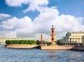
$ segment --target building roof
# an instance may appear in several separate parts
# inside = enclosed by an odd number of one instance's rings
[[[84,33],[84,31],[79,31],[77,32],[69,32],[72,33]]]

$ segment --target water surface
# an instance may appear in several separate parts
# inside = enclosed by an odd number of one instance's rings
[[[76,51],[69,51],[57,50],[59,51],[55,50],[47,50],[33,49],[8,49],[1,46],[0,47],[0,62],[84,62],[84,52]]]

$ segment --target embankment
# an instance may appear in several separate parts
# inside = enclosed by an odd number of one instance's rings
[[[18,48],[16,49],[21,48],[38,48],[40,46],[36,45],[32,45],[22,44],[8,44],[10,45],[5,45],[6,48]]]
[[[61,45],[49,46],[45,46],[33,45],[21,44],[8,44],[10,45],[5,45],[6,48],[16,48],[16,49],[20,48],[24,49],[22,48],[28,48],[29,50],[29,48],[33,49],[34,48],[38,48],[42,50],[73,50],[84,51],[84,46],[80,46],[68,45]]]
[[[84,46],[80,46],[68,45],[69,46],[63,45],[59,45],[61,46],[57,45],[55,46],[41,46],[40,49],[45,50],[54,50],[52,49],[57,50],[75,50],[84,51]]]

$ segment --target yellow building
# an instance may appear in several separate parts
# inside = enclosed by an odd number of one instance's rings
[[[80,32],[82,31],[78,32],[68,32],[65,37],[64,36],[62,40],[63,42],[64,43],[80,43],[84,44],[84,32]]]

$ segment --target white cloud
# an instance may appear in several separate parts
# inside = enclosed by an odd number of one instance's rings
[[[0,28],[0,38],[17,38],[16,33],[15,31],[7,30],[1,30]]]
[[[54,26],[55,21],[56,23],[55,19],[58,18],[58,14],[59,14],[58,10],[54,8],[48,8],[48,7],[44,9],[44,11],[39,14],[38,17],[37,16],[34,20],[34,22],[37,28],[37,33],[38,31],[43,33],[44,32],[50,33],[48,32],[50,32],[50,28],[53,24]],[[43,30],[42,31],[42,29],[43,29]]]
[[[80,21],[84,19],[84,18],[77,17],[70,15],[60,14],[59,16],[59,12],[57,8],[53,7],[49,8],[48,6],[47,8],[48,2],[48,0],[6,0],[6,3],[10,6],[17,6],[15,7],[20,6],[23,4],[27,4],[30,6],[25,10],[23,11],[26,12],[31,10],[35,11],[33,10],[37,10],[41,12],[40,13],[32,22],[32,19],[26,16],[20,19],[19,19],[15,17],[12,18],[7,20],[8,21],[3,21],[1,27],[9,31],[10,32],[6,32],[4,35],[5,37],[9,35],[8,34],[12,37],[12,36],[16,37],[14,36],[18,37],[16,36],[23,37],[28,37],[39,38],[41,32],[42,33],[45,35],[45,38],[51,37],[49,36],[50,34],[50,30],[52,25],[53,25],[55,26],[57,38],[63,37],[64,36],[66,32],[73,31],[82,31],[80,30],[84,31],[84,25],[82,25],[82,21]],[[13,33],[16,35],[11,34]]]
[[[82,31],[80,30],[84,31],[84,25],[82,25],[82,23],[79,18],[71,15],[65,15],[63,14],[59,15],[59,11],[55,8],[45,8],[44,12],[40,13],[39,16],[34,19],[34,21],[37,27],[37,32],[41,32],[47,34],[51,33],[50,32],[50,29],[52,25],[54,25],[56,29],[57,38],[63,37],[64,36],[66,32],[73,31]]]
[[[6,36],[10,33],[10,37],[12,35],[12,31],[16,33],[13,34],[16,34],[16,38],[18,36],[22,36],[20,37],[24,36],[30,36],[30,34],[32,34],[34,31],[34,24],[29,17],[25,16],[24,18],[19,19],[15,17],[12,18],[7,20],[8,21],[3,21],[1,25],[1,27],[5,30],[9,30],[7,32],[9,33],[7,34],[6,32],[5,34]],[[23,35],[24,34],[26,35]],[[28,34],[29,35],[27,35],[27,34]],[[33,35],[31,35],[31,36],[32,36]]]
[[[22,12],[27,12],[31,10],[34,11],[35,10],[40,11],[44,10],[42,9],[45,8],[48,4],[48,0],[32,0],[34,1],[31,0],[29,4],[29,7],[25,10]]]
[[[2,13],[0,13],[0,19],[7,18],[11,17],[11,15]]]
[[[84,26],[80,23],[83,23],[79,20],[80,19],[71,15],[63,15],[59,16],[58,22],[58,26],[57,24],[58,28],[61,28],[62,31],[79,31],[83,30]]]
[[[4,38],[17,38],[16,33],[15,31],[8,31],[10,32],[5,32],[5,35],[1,36]]]
[[[49,38],[51,26],[54,25],[56,30],[57,38],[63,37],[64,36],[66,32],[73,31],[79,31],[83,30],[84,32],[84,25],[82,25],[82,21],[81,22],[80,19],[80,17],[76,17],[71,15],[65,15],[63,14],[59,15],[59,11],[55,8],[51,7],[52,8],[45,7],[47,8],[43,9],[43,13],[42,11],[32,22],[32,19],[26,16],[20,19],[19,19],[15,17],[12,18],[7,20],[8,21],[3,21],[1,27],[4,29],[8,30],[4,35],[5,37],[9,35],[7,34],[11,35],[8,37],[14,37],[12,36],[16,37],[15,36],[18,37],[16,36],[23,37],[32,37],[38,39],[36,38],[40,38],[39,37],[42,32],[46,37],[44,38]],[[14,35],[13,34],[14,32]],[[81,19],[82,20],[82,18]]]
[[[26,4],[31,0],[6,0],[6,4],[10,6],[14,6],[17,7],[23,5],[21,4]]]
[[[80,20],[80,16],[79,18],[71,15],[65,15],[63,14],[59,15],[59,11],[55,8],[51,7],[52,8],[45,7],[47,8],[43,9],[43,13],[42,11],[32,22],[31,18],[30,18],[26,16],[20,19],[19,19],[15,17],[12,18],[6,21],[3,21],[1,26],[5,29],[9,31],[9,33],[8,31],[5,35],[4,33],[5,38],[8,34],[12,37],[16,35],[17,38],[17,36],[22,37],[28,37],[39,38],[40,35],[38,34],[43,33],[46,37],[44,38],[49,38],[51,26],[54,25],[56,30],[57,38],[63,37],[64,36],[66,32],[73,31],[79,31],[84,30],[84,24],[83,26],[81,21]],[[15,35],[11,34],[14,32]]]
[[[14,29],[15,25],[16,27],[17,21],[18,19],[15,17],[12,18],[2,22],[1,28],[2,26],[3,28],[4,29]]]
[[[29,7],[22,12],[27,12],[31,10],[34,10],[32,11],[36,10],[41,11],[42,9],[43,8],[48,5],[48,0],[6,0],[6,3],[7,5],[17,7],[22,5],[23,4],[27,4],[28,6]]]
[[[15,17],[12,18],[7,20],[8,21],[3,21],[1,26],[5,29],[19,29],[32,28],[33,23],[29,17],[25,16],[24,18],[19,19]],[[20,31],[21,31],[21,30],[20,29]]]

